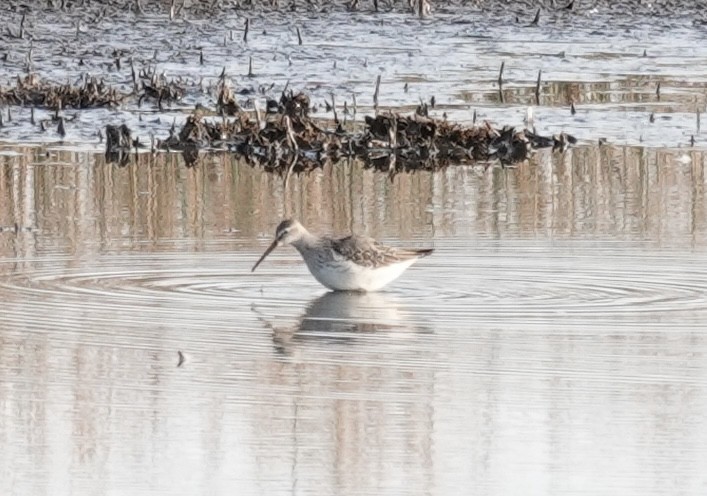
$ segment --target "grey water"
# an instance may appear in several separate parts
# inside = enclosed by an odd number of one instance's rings
[[[393,180],[351,162],[292,177],[286,189],[281,178],[223,156],[208,157],[196,168],[186,168],[177,155],[140,155],[137,163],[123,169],[104,162],[103,155],[13,147],[16,153],[0,156],[0,438],[0,491],[4,494],[391,494],[702,494],[707,486],[707,335],[705,331],[707,272],[704,155],[646,149],[594,147],[540,153],[517,169],[456,167],[435,173],[400,174]],[[254,274],[249,269],[270,240],[280,217],[295,216],[312,230],[323,233],[363,232],[397,246],[435,247],[435,255],[421,261],[380,294],[331,294],[314,281],[293,249],[278,248]]]

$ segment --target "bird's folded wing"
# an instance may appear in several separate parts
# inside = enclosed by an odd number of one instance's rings
[[[339,239],[332,241],[332,248],[335,253],[352,262],[364,267],[375,268],[385,266],[404,261],[420,256],[416,250],[397,249],[385,246],[373,239],[365,236],[355,235]]]

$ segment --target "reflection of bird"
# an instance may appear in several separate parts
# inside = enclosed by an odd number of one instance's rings
[[[387,329],[401,325],[403,319],[397,302],[386,295],[371,295],[359,292],[339,292],[328,292],[309,303],[300,321],[298,328],[298,332],[323,332],[342,331],[365,332]]]
[[[252,272],[277,246],[291,244],[298,250],[313,276],[322,284],[331,290],[354,291],[376,291],[396,279],[419,258],[430,255],[434,249],[398,249],[384,246],[369,237],[354,235],[339,239],[317,236],[310,233],[297,221],[289,219],[280,223],[276,230],[275,239],[252,268]]]
[[[397,301],[388,294],[373,294],[358,292],[328,292],[310,302],[296,324],[283,327],[275,326],[257,307],[251,307],[260,321],[273,331],[273,340],[278,351],[290,353],[293,340],[300,343],[318,341],[333,343],[344,343],[354,340],[363,333],[394,331],[399,330],[407,333],[411,328]]]

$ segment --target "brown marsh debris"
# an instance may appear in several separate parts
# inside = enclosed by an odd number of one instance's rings
[[[101,107],[114,107],[120,104],[124,96],[100,80],[86,75],[83,79],[83,84],[75,86],[70,84],[58,85],[43,81],[33,72],[23,77],[18,76],[14,87],[6,88],[0,87],[0,103],[7,105],[21,105],[43,107],[54,109],[70,108],[83,109]]]
[[[156,99],[159,110],[163,110],[163,102],[169,103],[181,100],[184,96],[186,92],[186,88],[177,81],[172,81],[168,80],[162,75],[158,76],[153,69],[152,71],[147,70],[141,71],[140,76],[142,89],[139,94],[138,105],[139,107],[146,98]]]
[[[178,133],[174,128],[168,138],[157,142],[156,148],[167,150],[223,150],[240,155],[250,162],[275,171],[304,171],[344,158],[356,158],[377,169],[391,171],[427,169],[433,170],[450,165],[485,163],[498,159],[503,166],[525,161],[533,149],[550,147],[563,150],[577,141],[566,133],[553,137],[540,136],[529,130],[520,130],[510,127],[496,129],[488,123],[466,126],[420,115],[403,116],[396,113],[385,113],[366,117],[364,129],[345,131],[339,122],[333,130],[326,127],[327,121],[312,119],[309,115],[310,101],[308,95],[290,92],[282,94],[279,102],[268,102],[268,112],[263,116],[257,108],[254,114],[245,112],[235,105],[231,95],[223,93],[219,100],[222,117],[206,118],[204,110],[198,110],[189,116]]]
[[[131,136],[131,132],[127,125],[124,124],[120,126],[106,125],[106,148],[105,155],[107,162],[111,163],[115,162],[121,165],[127,165],[129,161],[130,153],[133,143]]]

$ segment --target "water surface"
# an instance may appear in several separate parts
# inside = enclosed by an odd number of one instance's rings
[[[188,169],[177,155],[141,155],[129,168],[106,164],[102,156],[50,148],[12,148],[0,157],[0,393],[0,491],[4,494],[346,494],[355,495],[540,494],[703,494],[707,486],[706,304],[707,268],[704,156],[701,152],[584,146],[561,155],[543,152],[516,169],[450,168],[438,173],[399,174],[392,180],[352,163],[293,177],[286,189],[281,178],[219,155]],[[310,277],[293,248],[280,248],[253,274],[249,270],[269,241],[279,219],[294,215],[313,230],[328,233],[365,232],[392,244],[437,248],[381,294],[329,294]]]

